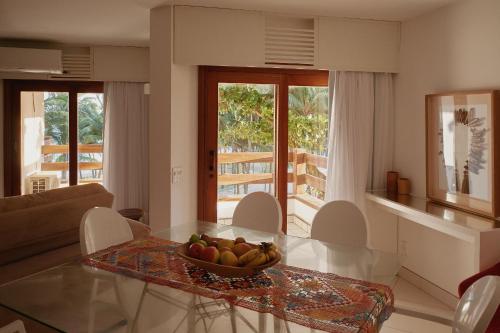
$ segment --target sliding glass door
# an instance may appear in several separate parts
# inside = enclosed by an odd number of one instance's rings
[[[4,128],[5,136],[4,149],[6,154],[4,163],[5,171],[5,195],[14,195],[34,193],[56,188],[91,182],[102,182],[102,144],[104,117],[102,101],[103,97],[102,83],[90,82],[41,81],[5,80],[5,119]]]
[[[326,147],[328,124],[328,73],[324,71],[313,71],[203,67],[200,71],[199,158],[199,180],[198,215],[200,219],[226,224],[230,224],[235,207],[245,194],[257,191],[265,191],[277,197],[283,209],[283,216],[287,216],[282,229],[287,230],[287,221],[293,223],[292,231],[301,236],[307,236],[307,227],[296,229],[304,217],[309,218],[312,205],[319,206],[323,198],[326,169]]]

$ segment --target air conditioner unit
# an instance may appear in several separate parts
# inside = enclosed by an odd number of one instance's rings
[[[62,50],[46,49],[20,48],[8,47],[0,47],[0,72],[14,72],[37,73],[61,74],[63,70],[62,63]]]
[[[43,192],[48,190],[58,188],[60,184],[59,178],[57,174],[53,173],[36,173],[27,177],[27,193],[31,194]]]

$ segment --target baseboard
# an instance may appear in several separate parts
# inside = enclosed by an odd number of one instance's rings
[[[450,308],[455,309],[458,303],[458,298],[454,295],[434,284],[408,269],[402,266],[398,274],[399,277],[407,281],[428,294],[435,298],[439,299],[443,303],[450,307]]]

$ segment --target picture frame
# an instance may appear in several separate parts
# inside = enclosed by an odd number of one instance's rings
[[[500,217],[500,90],[485,90],[483,91],[470,91],[454,92],[426,95],[426,180],[427,198],[434,202],[450,206],[491,218]]]

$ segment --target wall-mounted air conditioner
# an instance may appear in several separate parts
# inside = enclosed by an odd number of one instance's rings
[[[58,188],[60,184],[60,181],[58,175],[54,173],[45,173],[41,172],[37,173],[31,175],[26,178],[28,178],[26,183],[27,189],[28,194],[38,193],[53,189]]]
[[[62,50],[46,49],[20,48],[8,47],[0,47],[0,72],[14,72],[37,73],[61,74],[63,70],[62,63]]]

